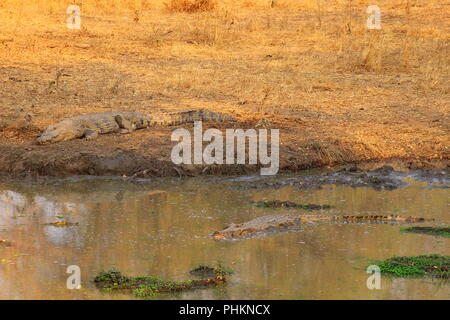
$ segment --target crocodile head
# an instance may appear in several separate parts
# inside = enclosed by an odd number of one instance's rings
[[[76,131],[71,121],[63,121],[54,125],[50,125],[37,139],[38,144],[44,144],[57,142],[72,139],[76,137]]]
[[[232,224],[220,231],[218,231],[213,233],[212,236],[215,240],[226,240],[235,238],[239,238],[251,235],[259,231],[254,228],[250,227],[251,228],[245,228],[243,224]]]

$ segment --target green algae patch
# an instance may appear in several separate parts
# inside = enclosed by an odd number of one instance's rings
[[[416,233],[429,235],[447,237],[445,238],[450,238],[450,226],[445,226],[447,227],[413,227],[403,228],[402,227],[401,232],[408,233]]]
[[[306,210],[319,210],[330,209],[333,207],[329,205],[306,204],[300,204],[293,202],[289,201],[271,200],[269,201],[257,201],[251,202],[251,204],[259,208],[296,208]]]
[[[138,297],[148,297],[155,296],[161,293],[172,293],[201,288],[216,286],[224,284],[226,280],[224,276],[217,276],[213,278],[207,278],[196,280],[174,281],[167,280],[152,276],[142,276],[134,277],[126,276],[115,270],[110,270],[108,271],[102,271],[95,277],[94,281],[97,287],[109,291],[122,291],[129,292]]]
[[[212,265],[200,264],[194,267],[189,273],[194,276],[196,276],[202,278],[223,277],[234,274],[234,272],[231,268],[226,267],[219,263]]]
[[[450,276],[450,256],[446,256],[434,254],[432,255],[406,256],[400,257],[393,257],[383,261],[378,261],[374,263],[379,267],[381,272],[387,274],[399,277],[414,277],[429,276],[448,279]]]

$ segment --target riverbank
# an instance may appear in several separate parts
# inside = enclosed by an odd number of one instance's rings
[[[208,125],[224,130],[228,128],[280,129],[280,173],[295,172],[303,169],[376,161],[396,160],[414,168],[429,167],[449,167],[450,130],[448,76],[449,72],[446,7],[437,1],[415,4],[405,9],[401,1],[379,1],[382,14],[382,30],[368,30],[366,26],[368,1],[345,5],[335,0],[318,9],[312,1],[275,1],[270,7],[266,1],[220,1],[216,7],[203,12],[190,13],[167,11],[162,1],[154,1],[149,7],[123,2],[121,7],[104,7],[89,1],[83,2],[80,30],[67,29],[66,2],[41,2],[35,6],[9,0],[0,7],[0,19],[3,23],[0,40],[0,176],[18,178],[43,176],[62,177],[74,175],[156,176],[249,174],[258,172],[259,168],[252,166],[174,166],[169,155],[175,143],[170,141],[171,132],[177,127],[140,130],[128,135],[103,135],[93,141],[75,140],[47,146],[37,146],[34,139],[49,125],[75,115],[116,110],[138,111],[147,113],[202,108],[236,117],[237,122]]]
[[[75,140],[44,146],[35,145],[34,140],[29,140],[19,144],[12,145],[8,143],[0,144],[0,179],[31,179],[51,177],[62,178],[75,175],[132,177],[139,178],[179,176],[218,175],[247,175],[260,173],[260,165],[176,165],[171,161],[170,153],[175,142],[170,141],[171,129],[158,129],[141,130],[127,135],[104,135],[93,141]],[[331,143],[317,143],[306,144],[292,138],[288,143],[283,139],[283,134],[280,139],[280,168],[278,173],[291,173],[314,168],[329,168],[344,165],[353,166],[357,164],[378,163],[391,163],[401,168],[414,170],[439,168],[448,171],[449,167],[449,162],[447,158],[428,155],[421,149],[409,155],[399,156],[395,153],[390,157],[385,157],[356,148],[361,144],[353,145],[349,142],[346,146],[340,148]]]

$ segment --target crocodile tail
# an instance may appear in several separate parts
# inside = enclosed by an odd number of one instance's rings
[[[201,109],[196,110],[180,111],[166,113],[162,113],[154,116],[150,121],[150,126],[154,126],[158,125],[165,126],[170,126],[179,125],[184,123],[188,123],[196,121],[235,121],[235,119],[224,115],[220,113],[208,111]]]
[[[199,120],[206,121],[236,121],[234,118],[227,116],[221,113],[208,111],[203,109],[198,111],[201,119]]]
[[[427,219],[420,217],[409,216],[389,215],[371,215],[367,216],[334,216],[334,220],[355,221],[388,221],[409,222],[419,222],[427,220],[434,220],[432,219]]]

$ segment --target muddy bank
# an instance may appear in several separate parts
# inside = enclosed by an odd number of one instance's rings
[[[397,277],[422,277],[424,276],[448,279],[450,276],[450,256],[434,254],[428,254],[430,255],[408,256],[397,256],[381,261],[373,262],[380,267],[382,273],[385,274]]]
[[[55,177],[60,178],[80,175],[91,176],[121,176],[141,178],[157,177],[213,175],[220,176],[260,174],[261,167],[270,167],[266,165],[175,165],[171,160],[171,152],[177,142],[171,141],[171,136],[177,126],[166,128],[160,127],[147,130],[138,130],[130,134],[105,134],[91,141],[78,139],[42,146],[36,144],[36,138],[46,126],[31,126],[26,128],[0,128],[0,178],[24,179],[44,177]],[[234,110],[224,113],[238,120],[235,122],[204,122],[203,130],[214,128],[224,132],[228,129],[234,129],[275,128],[280,130],[279,163],[279,173],[291,173],[314,168],[329,168],[341,165],[350,165],[381,161],[395,161],[408,169],[449,168],[450,164],[445,139],[430,143],[421,137],[412,139],[415,144],[407,144],[403,141],[390,141],[376,147],[372,145],[370,139],[362,142],[348,134],[338,134],[336,128],[329,127],[326,132],[316,132],[315,124],[306,127],[296,118],[245,112]],[[193,126],[189,125],[177,127],[189,130],[193,135]],[[268,120],[262,124],[261,119]]]
[[[405,35],[397,30],[398,25],[408,25],[407,16],[395,14],[396,8],[390,8],[397,23],[384,26],[391,37],[382,69],[375,70],[372,62],[362,63],[359,50],[347,50],[337,57],[336,49],[349,40],[358,48],[365,48],[367,40],[360,32],[353,33],[351,39],[341,31],[341,7],[337,6],[327,14],[328,26],[320,34],[310,26],[316,23],[315,12],[305,8],[300,20],[297,10],[280,6],[273,14],[289,27],[280,28],[268,25],[266,8],[235,8],[237,16],[226,22],[213,11],[210,18],[233,28],[230,34],[210,42],[210,35],[216,34],[214,23],[206,25],[195,15],[176,15],[160,22],[163,36],[150,40],[146,34],[165,13],[148,9],[133,28],[129,28],[128,17],[120,12],[115,13],[114,23],[120,32],[111,34],[111,18],[94,11],[95,21],[88,33],[69,33],[52,14],[36,16],[29,13],[37,25],[30,25],[27,19],[20,19],[22,33],[16,32],[18,25],[11,20],[11,13],[5,9],[0,12],[4,37],[14,39],[4,43],[5,49],[0,51],[0,175],[13,177],[42,176],[64,177],[73,175],[158,176],[241,174],[258,173],[258,168],[244,166],[174,167],[170,160],[171,143],[170,134],[177,128],[140,130],[129,135],[104,135],[92,141],[76,140],[44,147],[35,146],[36,137],[49,126],[70,117],[100,112],[124,110],[149,114],[201,108],[231,116],[237,123],[217,124],[216,129],[280,129],[280,172],[294,172],[304,169],[391,159],[422,161],[450,159],[447,69],[442,67],[440,55],[446,56],[445,46],[437,46],[429,37],[429,25],[447,35],[446,23],[435,23],[437,18],[447,21],[445,14],[431,3],[421,6],[423,14],[415,16],[417,36],[424,36],[421,46],[415,46],[406,68],[398,53],[399,43],[405,43]],[[248,19],[254,20],[257,32],[248,30]],[[305,34],[300,38],[298,30],[303,30]],[[432,69],[433,81],[428,80]],[[34,7],[30,4],[23,13]],[[102,47],[96,42],[102,38]],[[192,31],[185,23],[192,24]],[[205,123],[204,129],[212,127]]]
[[[131,139],[112,135],[103,138],[96,143],[78,140],[42,147],[32,144],[8,145],[0,144],[0,179],[34,179],[50,177],[61,178],[73,176],[122,176],[138,178],[199,176],[203,175],[226,176],[260,174],[261,165],[174,165],[170,159],[170,142],[166,145],[153,141],[131,145],[127,145],[126,141]],[[294,155],[280,147],[280,168],[278,173],[294,173],[305,169],[337,167],[343,165],[349,165],[347,172],[353,180],[364,179],[372,179],[372,175],[364,178],[358,170],[352,171],[356,164],[381,161],[385,159],[359,157],[349,153],[347,158],[331,161],[322,159],[319,155],[300,152]],[[421,169],[424,178],[440,175],[435,173],[442,169],[448,170],[450,164],[448,160],[423,160],[397,159],[396,163],[407,169]],[[345,183],[338,175],[323,182],[337,184]],[[390,189],[398,187],[397,183],[384,180],[379,183]],[[353,186],[359,186],[369,183],[376,185],[376,180],[357,183]],[[306,182],[306,188],[312,183]]]
[[[278,189],[286,187],[294,187],[301,190],[320,189],[325,185],[343,185],[353,187],[370,187],[379,190],[383,189],[392,190],[408,185],[400,179],[404,175],[390,166],[385,166],[372,170],[364,170],[354,166],[347,168],[343,168],[332,172],[328,172],[318,175],[298,177],[294,177],[278,181],[264,181],[257,183],[243,183],[240,188],[249,190],[254,189]]]
[[[442,168],[431,168],[419,170],[406,170],[400,166],[401,170],[388,165],[379,166],[372,170],[360,168],[355,165],[344,167],[336,170],[315,175],[299,176],[271,181],[267,181],[263,179],[256,181],[245,181],[234,187],[243,190],[253,190],[276,189],[287,187],[293,187],[300,190],[307,190],[320,189],[327,185],[349,186],[354,188],[361,187],[372,188],[376,190],[393,190],[404,187],[408,185],[404,178],[414,178],[415,180],[428,183],[427,188],[448,188],[450,183],[450,170]]]

